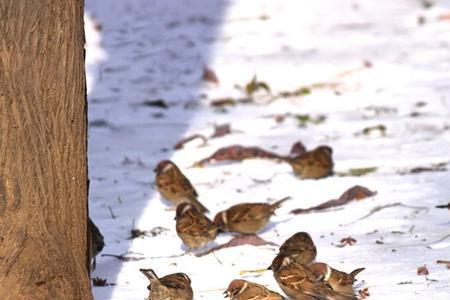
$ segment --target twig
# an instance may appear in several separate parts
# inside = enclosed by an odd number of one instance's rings
[[[413,206],[406,205],[400,202],[396,202],[398,203],[394,203],[382,206],[377,206],[372,209],[369,213],[349,223],[345,224],[343,224],[343,226],[347,226],[355,223],[362,220],[367,218],[376,213],[384,209],[400,206],[413,209],[424,210],[429,211],[429,208],[425,207],[421,207]]]
[[[223,265],[223,264],[220,259],[216,256],[215,252],[212,252],[213,255],[219,263],[219,264]]]
[[[117,217],[113,212],[111,206],[108,206],[108,208],[110,212],[112,219],[116,219]]]

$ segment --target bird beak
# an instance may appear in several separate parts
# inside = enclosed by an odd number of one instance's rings
[[[229,293],[227,289],[226,291],[223,292],[224,296],[224,298],[225,298],[229,297]]]
[[[266,269],[268,270],[272,270],[272,265],[271,265]]]

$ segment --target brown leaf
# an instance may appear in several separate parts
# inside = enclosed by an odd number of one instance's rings
[[[195,134],[188,137],[184,138],[178,142],[176,144],[174,147],[175,150],[178,150],[183,148],[185,144],[195,139],[201,139],[203,143],[201,144],[204,145],[207,143],[207,138],[204,136],[199,134]]]
[[[164,109],[166,109],[168,108],[168,104],[162,99],[156,99],[154,100],[146,100],[141,103],[141,105],[147,106],[156,107]]]
[[[450,201],[448,204],[444,205],[440,205],[434,206],[437,208],[445,209],[449,209],[450,211]]]
[[[220,125],[215,125],[214,128],[214,132],[211,138],[216,138],[224,136],[231,133],[231,128],[230,124],[224,124]]]
[[[209,163],[213,162],[228,161],[241,161],[246,159],[255,158],[280,159],[282,157],[272,152],[270,152],[258,147],[252,147],[237,145],[233,145],[221,148],[215,152],[210,156],[199,161],[194,164],[196,166],[202,166]]]
[[[256,92],[259,90],[263,89],[268,93],[270,93],[271,90],[269,86],[266,82],[260,81],[258,81],[256,75],[255,75],[250,82],[248,82],[245,86],[245,90],[247,94],[247,95],[251,96]]]
[[[355,200],[359,200],[376,195],[377,191],[372,191],[367,188],[362,186],[357,185],[345,191],[338,199],[333,199],[312,207],[304,209],[296,209],[291,211],[291,213],[296,214],[308,213],[313,211],[317,211],[324,210],[330,208],[347,204]]]
[[[424,265],[419,267],[418,267],[417,271],[417,275],[429,275],[429,272],[427,268],[426,269],[426,265]]]
[[[364,288],[358,291],[358,293],[360,297],[360,299],[365,299],[370,296],[369,289],[370,288],[365,287],[367,288]]]
[[[237,235],[239,236],[234,236],[231,240],[226,243],[212,248],[206,251],[202,252],[196,254],[197,257],[200,257],[216,251],[218,250],[244,245],[251,245],[255,246],[270,245],[277,246],[275,243],[266,241],[258,236],[256,235]]]
[[[221,99],[216,99],[211,102],[211,106],[215,107],[219,107],[232,106],[236,105],[238,101],[236,99],[230,98],[219,98]]]
[[[105,279],[98,277],[94,277],[96,278],[92,278],[93,286],[110,286],[117,285],[114,283],[109,283],[108,284],[107,279]]]
[[[437,260],[436,263],[441,264],[445,264],[448,270],[449,268],[450,270],[450,261],[448,260]]]
[[[219,84],[219,80],[215,72],[211,69],[205,66],[203,71],[202,80],[214,83],[215,84]]]
[[[348,245],[351,246],[353,245],[358,241],[350,236],[345,238],[344,238],[340,240],[340,245],[339,243],[338,247],[344,247]]]

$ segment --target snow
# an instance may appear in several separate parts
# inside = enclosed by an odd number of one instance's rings
[[[357,289],[369,287],[370,299],[450,299],[449,270],[435,260],[449,258],[450,238],[437,241],[449,234],[450,212],[434,206],[450,202],[449,171],[400,174],[411,168],[449,162],[450,124],[449,70],[450,66],[450,21],[439,17],[449,13],[450,1],[437,1],[429,10],[414,0],[380,1],[321,0],[311,1],[285,0],[237,1],[173,0],[169,1],[127,0],[94,1],[86,0],[87,66],[90,129],[89,133],[90,215],[105,236],[106,246],[102,254],[124,254],[145,259],[124,262],[113,257],[99,256],[92,277],[105,278],[116,285],[92,288],[96,299],[145,299],[148,282],[138,268],[153,268],[158,275],[185,271],[192,280],[195,299],[223,299],[222,293],[232,279],[243,278],[280,290],[271,273],[239,275],[240,271],[267,268],[277,251],[275,246],[242,246],[223,250],[200,258],[190,255],[171,257],[186,251],[175,231],[174,213],[155,189],[153,168],[161,159],[170,159],[177,163],[198,190],[201,200],[211,211],[210,218],[219,211],[239,202],[265,202],[291,196],[260,236],[266,240],[280,244],[297,231],[309,231],[318,248],[318,259],[346,272],[362,266],[366,268],[358,277]],[[319,180],[298,180],[286,164],[254,159],[238,163],[225,163],[190,169],[193,163],[211,154],[220,147],[236,144],[258,146],[284,154],[288,154],[291,145],[299,139],[310,149],[322,144],[332,146],[336,172],[344,172],[351,168],[378,167],[376,171],[360,177],[331,177]],[[244,96],[234,85],[244,85],[255,75],[270,85],[273,94],[317,83],[336,84],[335,91],[331,88],[313,89],[310,95],[269,101],[264,95],[256,98],[256,103],[218,109],[209,106],[212,99]],[[379,192],[376,196],[348,204],[340,209],[303,215],[290,215],[292,209],[309,207],[339,196],[347,189],[358,184]],[[194,141],[178,152],[172,148],[180,139],[197,133],[211,136],[214,124],[230,123],[235,133],[211,140],[202,148]],[[292,116],[277,124],[271,116],[285,113],[327,116],[323,123],[301,128]],[[169,229],[160,235],[129,239],[131,229],[150,230],[158,226]],[[215,71],[221,81],[219,86],[201,81],[205,65]],[[399,202],[405,205],[387,208],[353,224],[346,225],[367,214],[375,207]],[[381,124],[386,127],[386,134],[359,134],[365,128]],[[168,109],[143,106],[142,101],[162,99],[169,105]],[[350,235],[358,241],[352,246],[336,247],[340,240]],[[429,276],[417,276],[417,268],[425,264],[430,272]],[[213,245],[228,242],[230,234],[219,236]],[[422,26],[418,22],[419,15],[427,20]],[[372,68],[364,67],[363,61],[370,61]]]

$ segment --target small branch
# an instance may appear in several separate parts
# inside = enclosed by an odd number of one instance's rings
[[[406,205],[400,202],[396,202],[398,203],[394,203],[382,206],[377,206],[372,209],[369,213],[349,223],[342,225],[345,226],[351,225],[353,224],[367,218],[380,211],[384,209],[400,206],[402,207],[420,210],[426,210],[428,213],[429,209],[430,208],[425,207],[421,207],[413,206]]]

